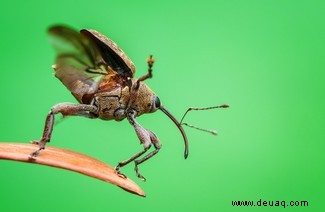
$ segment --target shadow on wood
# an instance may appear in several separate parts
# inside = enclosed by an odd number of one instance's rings
[[[68,150],[59,148],[52,147],[48,147],[40,153],[40,155],[35,158],[30,158],[30,154],[36,150],[38,146],[33,144],[17,143],[8,143],[0,142],[0,159],[19,161],[24,162],[38,164],[60,168],[76,172],[111,183],[116,185],[129,192],[145,197],[145,194],[140,187],[128,178],[125,179],[118,176],[115,172],[114,168],[96,159],[86,155]]]

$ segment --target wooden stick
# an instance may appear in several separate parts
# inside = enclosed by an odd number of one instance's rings
[[[30,154],[36,150],[38,146],[34,144],[16,143],[8,143],[0,142],[0,159],[19,161],[24,162],[38,164],[60,168],[76,172],[111,183],[116,185],[129,192],[145,197],[146,195],[138,185],[128,178],[124,179],[116,174],[114,168],[96,159],[86,155],[68,150],[59,148],[51,147],[47,146],[46,149],[41,151],[40,155],[35,158],[30,158]]]

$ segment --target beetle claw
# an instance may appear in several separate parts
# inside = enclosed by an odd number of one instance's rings
[[[39,145],[39,141],[37,140],[31,140],[30,143],[32,144]]]
[[[127,178],[127,176],[119,171],[120,166],[118,164],[115,168],[115,171],[118,176],[125,179]]]
[[[146,178],[142,176],[142,175],[138,173],[137,176],[139,179],[145,182],[146,182]]]
[[[138,166],[136,162],[134,163],[136,163],[135,168],[136,176],[143,181],[146,182],[146,178],[141,175],[138,171]]]
[[[34,152],[30,154],[29,158],[31,159],[35,159],[40,153],[40,151],[45,149],[45,147],[41,147],[43,146],[39,147],[39,149],[38,149]]]
[[[31,154],[30,154],[29,158],[31,159],[35,159],[39,154],[40,153],[40,149],[37,150]]]
[[[127,176],[119,171],[116,171],[116,174],[120,177],[124,179],[128,178],[127,177]]]

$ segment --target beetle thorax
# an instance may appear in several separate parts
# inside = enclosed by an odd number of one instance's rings
[[[127,116],[126,112],[132,110],[136,112],[136,116],[139,116],[145,113],[150,113],[156,111],[154,103],[155,95],[153,91],[144,83],[140,82],[139,88],[135,90],[130,88],[129,86],[119,86],[112,90],[106,91],[105,90],[98,92],[94,95],[94,103],[98,108],[98,118],[106,120],[114,120],[119,121],[123,119]],[[136,83],[136,79],[132,79],[132,84]]]
[[[126,111],[128,106],[130,94],[129,91],[129,87],[125,86],[124,88],[120,86],[110,91],[105,91],[97,92],[94,96],[94,104],[97,106],[98,110],[98,114],[97,114],[100,119],[109,120],[115,120],[119,121],[125,118],[126,116]]]

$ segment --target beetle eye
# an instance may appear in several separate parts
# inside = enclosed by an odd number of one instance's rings
[[[156,95],[155,102],[155,107],[158,108],[162,105],[161,104],[160,100]]]

